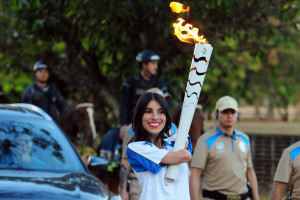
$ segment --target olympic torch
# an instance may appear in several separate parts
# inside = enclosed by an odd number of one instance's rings
[[[186,24],[183,26],[184,19],[179,18],[177,23],[173,24],[174,29],[174,33],[181,41],[191,43],[196,43],[193,56],[186,88],[184,100],[181,113],[179,125],[174,147],[174,151],[184,149],[186,141],[193,117],[199,98],[209,63],[213,48],[206,40],[203,36],[199,37],[197,28],[193,28],[191,24]],[[173,180],[177,179],[179,173],[180,165],[172,165],[168,167],[166,177],[168,182],[172,182]],[[184,12],[189,12],[189,7],[183,10],[183,5],[179,3],[172,2],[170,5],[174,13],[180,10]]]

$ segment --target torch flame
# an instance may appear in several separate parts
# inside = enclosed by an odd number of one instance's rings
[[[198,28],[193,28],[193,26],[192,25],[187,23],[183,26],[184,20],[181,18],[179,18],[177,23],[174,23],[173,25],[174,29],[174,33],[181,41],[189,43],[207,43],[207,42],[203,35],[199,37],[198,34]],[[184,12],[189,12],[190,8],[189,5],[185,10],[183,7],[184,5],[180,3],[175,2],[171,2],[170,5],[171,8],[173,12],[179,13]]]
[[[183,7],[184,5],[180,3],[175,2],[171,2],[170,5],[170,6],[172,10],[172,12],[180,13],[183,12],[189,12],[190,8],[190,6],[187,6],[185,10]]]
[[[180,40],[184,42],[191,43],[195,42],[196,43],[207,43],[206,38],[205,40],[204,36],[198,36],[198,28],[192,28],[194,27],[190,24],[185,24],[184,26],[182,25],[185,20],[184,20],[181,18],[178,19],[179,22],[173,24],[174,29],[174,33]]]

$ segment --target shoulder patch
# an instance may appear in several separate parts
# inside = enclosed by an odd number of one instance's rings
[[[300,147],[298,147],[296,148],[290,152],[291,159],[293,162],[300,153]]]

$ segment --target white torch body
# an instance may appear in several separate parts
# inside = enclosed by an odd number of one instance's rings
[[[185,96],[182,108],[179,125],[176,138],[174,147],[174,151],[178,151],[185,148],[186,143],[189,131],[194,114],[199,98],[209,63],[213,48],[210,44],[196,43],[195,46],[194,53],[191,65],[189,76],[185,93]],[[177,179],[179,173],[180,165],[170,165],[167,171],[166,178],[170,181]]]

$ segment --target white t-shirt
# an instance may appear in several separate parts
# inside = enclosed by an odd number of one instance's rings
[[[143,200],[190,200],[189,186],[188,173],[188,168],[187,163],[180,163],[180,170],[178,178],[171,183],[165,181],[166,170],[168,165],[159,164],[163,158],[169,151],[173,151],[174,142],[177,135],[174,135],[164,140],[165,144],[163,149],[159,149],[153,144],[149,142],[147,143],[144,141],[134,142],[129,144],[127,150],[127,156],[130,164],[133,169],[135,174],[137,177],[142,189],[142,193],[140,199]],[[191,153],[192,150],[190,141],[188,149]]]

